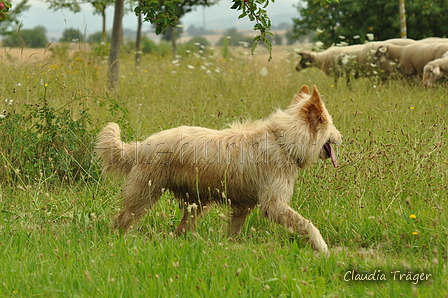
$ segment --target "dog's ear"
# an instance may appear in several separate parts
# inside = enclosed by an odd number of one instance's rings
[[[310,94],[309,91],[309,89],[307,85],[303,85],[305,86],[302,86],[299,92],[300,93],[304,93],[308,95]]]
[[[327,120],[325,116],[325,107],[322,101],[318,90],[316,86],[314,86],[313,91],[308,103],[303,107],[303,112],[312,132],[315,133],[319,124],[325,123]]]
[[[309,94],[309,89],[307,85],[303,85],[300,90],[294,97],[292,104],[298,103],[299,102],[306,97],[309,97],[310,93]]]

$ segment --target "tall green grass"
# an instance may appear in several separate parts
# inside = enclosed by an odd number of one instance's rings
[[[14,60],[1,60],[0,110],[5,117],[0,119],[2,145],[0,149],[0,295],[6,297],[238,297],[448,297],[447,266],[448,231],[447,200],[448,174],[447,131],[448,101],[445,84],[429,90],[403,80],[380,84],[374,79],[358,79],[347,86],[342,79],[336,84],[317,69],[309,69],[299,73],[294,70],[296,58],[292,52],[274,52],[274,60],[267,64],[267,57],[252,56],[237,49],[224,59],[219,49],[197,49],[182,52],[176,61],[157,55],[144,55],[139,68],[134,68],[132,56],[123,55],[119,90],[114,92],[107,90],[106,60],[101,51],[80,51],[68,59],[64,52],[40,63],[17,64]],[[337,127],[344,136],[344,144],[338,148],[339,169],[320,161],[310,168],[300,172],[291,205],[319,228],[331,251],[329,256],[315,254],[305,240],[267,221],[256,210],[248,219],[240,237],[232,240],[224,238],[226,207],[216,207],[200,221],[195,234],[174,238],[172,234],[181,217],[177,202],[167,193],[130,233],[121,236],[111,229],[111,219],[119,209],[121,180],[101,177],[92,152],[94,137],[107,121],[120,122],[126,140],[142,139],[155,132],[180,125],[196,125],[219,129],[231,122],[265,117],[277,108],[286,107],[303,84],[317,85]],[[345,281],[353,269],[355,273],[384,272],[387,281]],[[393,278],[393,271],[433,274],[428,281],[412,282]],[[263,66],[268,75],[262,76]],[[72,166],[61,172],[61,167]]]

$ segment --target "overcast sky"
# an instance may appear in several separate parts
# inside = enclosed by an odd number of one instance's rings
[[[69,28],[77,28],[88,35],[96,32],[101,31],[101,24],[102,20],[100,15],[93,15],[92,11],[91,4],[84,4],[82,12],[75,14],[67,10],[52,11],[48,9],[48,4],[42,0],[28,0],[31,7],[28,11],[22,14],[23,28],[30,29],[40,25],[47,29],[47,37],[51,39],[57,39],[61,36],[64,29]],[[187,27],[192,24],[197,27],[201,27],[205,24],[207,29],[250,28],[254,25],[246,18],[238,21],[238,12],[230,9],[231,5],[231,0],[222,0],[217,4],[208,8],[199,8],[195,11],[188,13],[181,20],[185,27]],[[287,22],[292,23],[291,19],[298,16],[297,9],[293,6],[300,0],[279,0],[268,5],[268,14],[271,18],[273,25],[277,25],[281,22]],[[136,29],[137,19],[133,13],[128,13],[124,18],[124,22],[123,27],[129,29]],[[113,9],[111,6],[106,12],[107,29],[111,30],[113,18]],[[150,29],[150,23],[145,23],[143,29],[146,31]],[[16,0],[12,0],[13,5]]]

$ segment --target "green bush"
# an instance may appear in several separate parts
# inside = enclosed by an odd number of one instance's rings
[[[47,182],[71,182],[92,177],[91,175],[98,176],[99,171],[93,167],[96,163],[92,163],[91,146],[95,133],[88,129],[91,121],[89,113],[84,110],[80,111],[79,117],[75,120],[70,109],[56,109],[50,106],[44,97],[37,105],[24,105],[24,110],[20,113],[7,113],[0,118],[0,140],[2,144],[1,152],[0,182],[4,183],[21,181],[25,184]]]
[[[84,40],[84,36],[83,35],[80,31],[79,29],[72,28],[68,28],[64,30],[61,38],[60,39],[61,42],[65,42],[82,41]]]
[[[4,39],[3,40],[3,47],[13,47],[17,46],[22,47],[39,48],[43,48],[47,46],[48,42],[46,35],[46,30],[43,26],[38,26],[33,29],[28,29],[20,30],[20,29]]]
[[[206,38],[202,36],[196,36],[192,37],[188,43],[193,44],[200,44],[204,46],[209,46],[210,44]]]
[[[92,43],[96,43],[107,42],[110,40],[110,35],[108,35],[104,37],[102,32],[98,32],[91,34],[88,38],[88,42]]]
[[[227,30],[223,33],[223,37],[217,42],[217,45],[224,46],[228,45],[229,46],[250,46],[254,43],[251,37],[247,36],[240,32],[235,28],[232,28]]]
[[[141,38],[141,42],[140,49],[141,53],[147,54],[152,53],[157,53],[158,51],[158,46],[154,41],[147,37],[143,35]],[[129,40],[124,44],[123,51],[128,54],[133,53],[134,53],[136,49],[136,44],[135,40]]]

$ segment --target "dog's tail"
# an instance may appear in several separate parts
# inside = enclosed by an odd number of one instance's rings
[[[102,161],[103,168],[106,173],[114,172],[125,175],[132,169],[136,161],[136,143],[132,143],[128,144],[123,142],[120,137],[120,128],[118,124],[110,122],[106,127],[102,129],[98,135],[96,146],[97,157]]]

